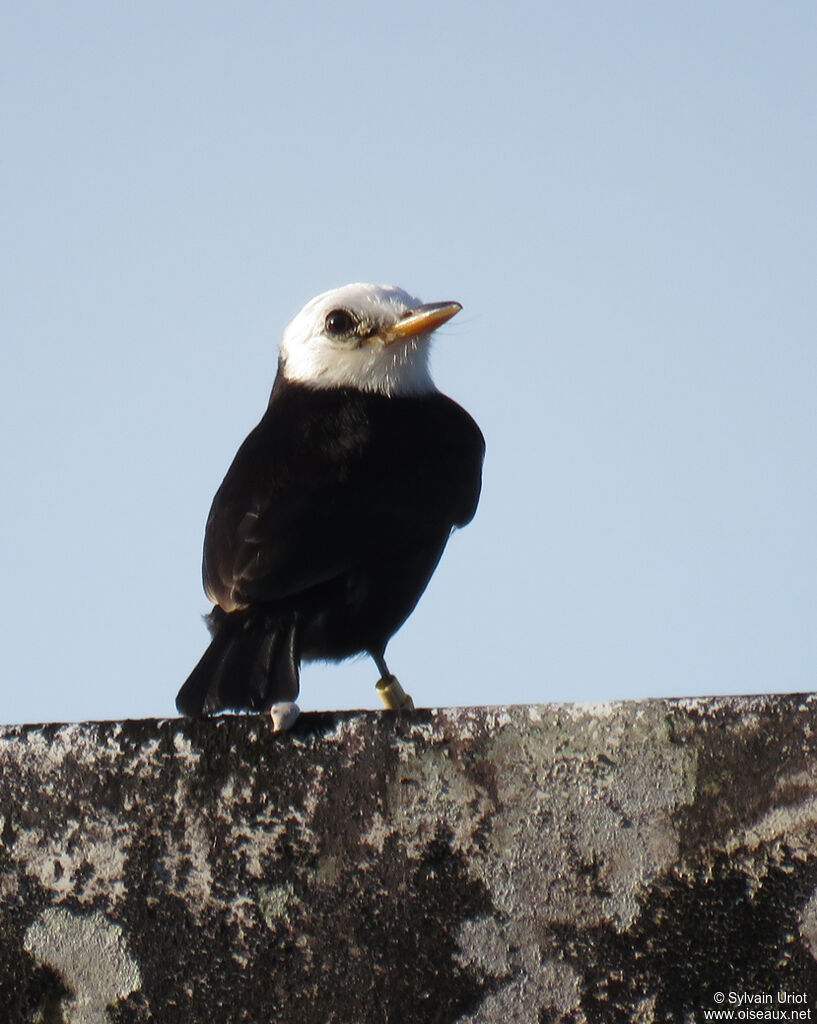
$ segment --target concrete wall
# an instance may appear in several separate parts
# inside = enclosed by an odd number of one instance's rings
[[[0,734],[0,1021],[57,1024],[244,1022],[459,1024],[700,1021],[715,1008],[813,1013],[817,995],[817,704],[811,697],[773,697],[380,713],[306,714],[289,735],[272,735],[263,718],[225,718],[194,724],[174,720],[6,728]]]

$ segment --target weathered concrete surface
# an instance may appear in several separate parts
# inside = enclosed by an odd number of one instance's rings
[[[272,735],[264,720],[236,717],[191,724],[175,720],[9,728],[0,733],[0,1021],[52,1024],[259,1022],[314,1024],[572,1022],[699,1021],[732,993],[771,997],[771,1009],[817,1010],[817,699],[801,695],[750,698],[381,713],[306,714],[289,735]],[[779,1004],[779,991],[798,1001]]]

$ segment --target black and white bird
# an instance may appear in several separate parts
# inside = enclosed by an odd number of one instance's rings
[[[224,709],[267,710],[296,701],[301,660],[338,660],[368,652],[380,672],[378,687],[387,706],[412,706],[384,661],[386,645],[414,609],[438,563],[453,529],[467,524],[474,516],[480,492],[485,440],[473,419],[454,401],[437,391],[428,368],[430,334],[462,309],[456,301],[424,304],[397,287],[353,284],[317,296],[300,311],[283,333],[277,372],[266,413],[241,446],[212,503],[204,538],[203,577],[205,592],[214,605],[208,619],[212,642],[177,695],[177,709],[191,717]]]

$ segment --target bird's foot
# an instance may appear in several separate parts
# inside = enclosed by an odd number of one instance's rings
[[[279,732],[288,731],[294,724],[300,714],[300,709],[296,703],[287,701],[274,703],[270,708],[269,712],[273,727],[273,732]]]
[[[414,704],[410,695],[405,692],[398,679],[393,674],[380,678],[376,685],[376,689],[385,707],[391,710],[409,710],[414,709]]]

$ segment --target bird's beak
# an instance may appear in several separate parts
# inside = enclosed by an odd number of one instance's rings
[[[390,328],[378,334],[379,338],[387,345],[412,338],[419,335],[430,333],[457,314],[462,308],[461,304],[454,302],[438,302],[425,304],[409,311]]]

